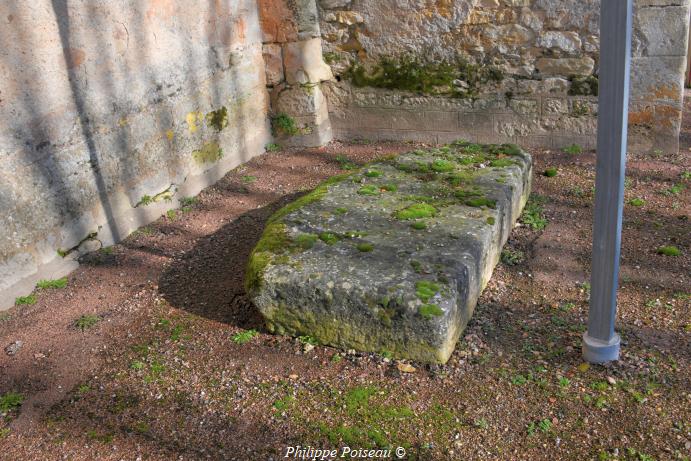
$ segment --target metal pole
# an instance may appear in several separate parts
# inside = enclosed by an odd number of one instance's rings
[[[603,363],[619,359],[620,338],[614,329],[618,283],[623,207],[626,153],[632,22],[632,0],[602,0],[600,24],[600,54],[598,124],[596,174],[596,190],[594,218],[591,290],[588,329],[583,338],[583,357],[588,363]]]

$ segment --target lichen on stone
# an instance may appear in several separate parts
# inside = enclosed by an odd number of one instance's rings
[[[224,106],[216,110],[208,113],[206,115],[207,126],[208,125],[212,127],[219,132],[223,130],[228,124],[228,109]]]
[[[193,151],[192,155],[194,159],[198,164],[211,163],[216,162],[223,157],[223,150],[217,142],[208,142],[203,145],[201,149]]]

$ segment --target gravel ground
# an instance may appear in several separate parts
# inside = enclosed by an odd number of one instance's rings
[[[622,360],[606,367],[583,364],[579,351],[587,310],[595,153],[534,151],[535,177],[531,208],[515,231],[464,335],[449,363],[442,367],[397,362],[381,356],[342,351],[268,333],[242,290],[246,260],[271,213],[333,174],[383,156],[414,149],[418,144],[331,143],[327,148],[270,152],[245,164],[180,209],[139,230],[121,244],[84,256],[81,267],[68,277],[67,287],[37,289],[35,303],[17,306],[0,317],[0,459],[141,460],[196,459],[251,460],[282,459],[289,446],[333,448],[403,447],[406,459],[432,460],[687,459],[691,456],[691,314],[690,151],[691,127],[685,124],[684,148],[675,156],[631,157],[628,168],[618,325],[623,341]],[[676,246],[682,254],[668,257],[657,252],[663,246]],[[547,168],[557,168],[557,176],[542,175]]]

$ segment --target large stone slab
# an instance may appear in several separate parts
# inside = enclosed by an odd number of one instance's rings
[[[265,317],[269,331],[282,334],[311,336],[324,344],[364,351],[389,352],[395,357],[441,363],[447,361],[499,259],[500,252],[529,195],[532,167],[531,157],[514,145],[479,145],[460,141],[441,148],[407,153],[383,162],[372,164],[360,171],[330,179],[311,193],[282,209],[271,218],[263,236],[251,256],[247,272],[247,293]]]

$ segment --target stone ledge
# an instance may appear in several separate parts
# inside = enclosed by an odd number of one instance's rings
[[[388,352],[399,358],[441,363],[447,361],[499,259],[500,252],[529,195],[532,167],[531,157],[514,145],[484,145],[456,142],[442,148],[408,153],[393,159],[373,164],[361,171],[331,179],[309,194],[281,210],[270,219],[264,234],[251,256],[247,274],[247,292],[266,319],[269,330],[281,334],[311,336],[323,344],[366,351]]]

